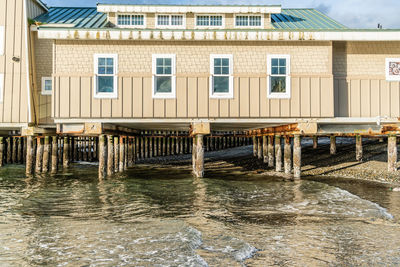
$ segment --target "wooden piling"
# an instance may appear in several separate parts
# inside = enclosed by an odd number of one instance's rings
[[[35,171],[36,173],[40,173],[42,172],[43,154],[43,139],[38,137],[37,140],[37,145],[36,160],[36,164]]]
[[[317,149],[318,147],[318,136],[313,136],[313,149]]]
[[[79,159],[80,161],[84,161],[84,144],[83,137],[80,137],[79,140]]]
[[[263,138],[261,137],[257,137],[258,141],[257,142],[258,147],[257,149],[258,159],[263,159]]]
[[[12,162],[12,142],[11,137],[9,137],[5,140],[7,140],[7,164],[11,164]]]
[[[268,136],[268,167],[273,168],[274,166],[275,159],[274,152],[274,136],[270,135],[272,136]]]
[[[106,135],[100,135],[99,140],[99,179],[103,179],[106,177],[107,171],[107,163],[106,165],[107,157],[107,156]]]
[[[91,162],[93,161],[93,141],[91,137],[89,137],[88,140],[87,145],[88,143],[88,161]]]
[[[361,135],[357,135],[356,138],[356,160],[360,162],[363,161],[363,154],[362,141],[362,137]]]
[[[2,137],[0,137],[0,167],[3,167],[4,165],[4,138]]]
[[[12,161],[14,164],[18,163],[17,156],[17,145],[18,147],[17,141],[17,137],[13,137],[12,140],[13,145],[12,146]]]
[[[268,164],[268,136],[264,136],[262,137],[263,143],[263,162],[267,164]]]
[[[58,141],[58,160],[61,165],[63,161],[63,145],[62,147],[63,142],[62,138],[59,138]]]
[[[396,172],[397,170],[397,137],[394,135],[390,135],[388,138],[388,171],[391,172]]]
[[[27,147],[26,164],[26,173],[27,175],[31,175],[33,172],[33,140],[32,136],[27,136]]]
[[[119,172],[119,152],[120,154],[119,149],[119,137],[115,136],[114,139],[114,173]]]
[[[299,135],[295,135],[294,138],[294,143],[293,160],[294,178],[297,179],[301,178],[301,167],[302,161],[301,156],[302,152],[301,143],[301,136]]]
[[[330,136],[330,153],[331,155],[335,155],[337,151],[336,146],[336,136]]]
[[[27,145],[27,138],[23,137],[23,154],[22,159],[23,157],[23,163],[26,163]]]
[[[108,176],[112,176],[114,173],[114,137],[110,135],[110,136],[107,137],[107,147],[108,145],[107,154],[107,174]]]
[[[256,157],[258,156],[258,139],[255,135],[253,138],[253,156]]]
[[[127,154],[127,163],[128,167],[132,167],[133,165],[133,142],[132,138],[127,138],[127,144],[128,142],[127,147],[128,145]]]
[[[281,140],[281,136],[277,135],[275,137],[275,158],[276,162],[275,167],[276,172],[282,172],[282,151]]]
[[[58,171],[58,138],[57,136],[53,136],[52,139],[52,145],[51,162],[51,172],[52,174],[56,174]]]
[[[17,156],[17,161],[18,163],[23,164],[23,139],[22,137],[18,137],[17,141],[18,145]]]
[[[125,149],[124,138],[122,137],[120,137],[120,139],[119,146],[120,144],[119,151],[119,172],[123,172],[125,168],[124,169],[125,153]]]
[[[69,155],[69,137],[65,136],[67,137],[64,137],[63,148],[63,168],[68,168],[70,164]]]
[[[43,161],[42,172],[44,173],[48,173],[49,171],[49,167],[50,149],[50,143],[49,136],[45,136],[44,140],[44,144]]]
[[[284,141],[285,139],[284,146],[284,170],[286,174],[291,174],[292,168],[292,156],[291,141],[291,137],[289,136],[285,136]]]
[[[126,171],[128,167],[128,137],[123,138],[125,139],[124,150],[125,150],[124,157],[124,170]]]
[[[195,177],[200,178],[204,177],[204,154],[203,139],[203,135],[199,134],[194,137],[193,148],[192,152],[193,154],[192,158],[193,162],[193,173]]]

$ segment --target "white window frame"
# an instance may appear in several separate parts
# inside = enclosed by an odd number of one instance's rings
[[[3,56],[5,51],[4,52],[5,40],[5,28],[4,26],[0,26],[0,56]]]
[[[42,81],[41,79],[42,84],[41,85],[42,89],[41,94],[44,95],[52,95],[53,87],[53,82],[52,77],[42,77]],[[50,80],[52,84],[52,90],[50,91],[45,90],[45,82],[48,81]]]
[[[4,79],[5,81],[4,77],[4,73],[0,73],[0,103],[3,103],[4,87],[4,81],[5,83]]]
[[[264,28],[264,15],[262,14],[235,14],[234,18],[234,28],[243,29],[249,29],[249,28],[253,29],[257,29]],[[250,21],[250,17],[261,17],[261,25],[259,26],[238,26],[236,25],[237,17],[239,16],[247,16],[248,18],[249,23]]]
[[[209,88],[209,92],[210,98],[219,99],[233,99],[234,97],[234,89],[233,64],[233,55],[231,54],[211,54],[210,57],[210,69]],[[214,93],[213,86],[214,88],[214,81],[213,77],[215,76],[214,71],[214,59],[216,59],[217,58],[228,58],[229,60],[229,92],[225,93]],[[217,75],[220,76],[227,76],[225,75]]]
[[[117,13],[116,16],[116,25],[120,28],[138,28],[142,29],[147,27],[147,17],[145,13]],[[131,20],[133,15],[143,16],[143,25],[122,25],[118,24],[118,16],[121,15],[129,15]]]
[[[389,72],[389,63],[394,61],[396,62],[400,62],[400,58],[386,58],[386,67],[385,65],[386,79],[388,81],[400,81],[400,75],[394,76],[395,75],[390,75]]]
[[[94,54],[94,75],[93,90],[93,94],[94,98],[103,99],[114,99],[118,98],[118,54]],[[98,59],[101,58],[113,58],[114,60],[114,73],[113,75],[114,79],[113,83],[114,87],[114,92],[110,93],[98,93],[97,90],[98,83],[97,85],[98,68]]]
[[[291,66],[290,55],[274,55],[272,54],[267,56],[267,98],[276,99],[290,99],[291,97]],[[277,76],[286,77],[286,92],[284,93],[272,93],[271,90],[271,77],[273,76]],[[272,59],[286,59],[286,75],[272,75],[271,66],[272,68]]]
[[[171,14],[157,13],[155,16],[155,24],[157,28],[164,29],[185,29],[186,27],[186,15],[184,14]],[[159,25],[158,22],[158,16],[169,16],[169,25]],[[182,16],[183,18],[182,25],[171,25],[172,21],[172,16]]]
[[[172,99],[176,98],[176,55],[174,54],[153,54],[152,57],[152,97],[155,99]],[[169,93],[160,93],[156,92],[156,77],[159,76],[171,76],[171,92]],[[157,74],[157,59],[159,58],[170,58],[171,60],[171,74],[165,75],[161,75]]]
[[[225,27],[225,15],[223,14],[196,14],[195,17],[195,29],[224,29]],[[197,17],[199,16],[221,16],[222,18],[222,25],[220,26],[203,26],[197,25]]]

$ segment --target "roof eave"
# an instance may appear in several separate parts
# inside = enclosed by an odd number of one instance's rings
[[[35,0],[44,10],[49,11],[48,7],[40,0]]]

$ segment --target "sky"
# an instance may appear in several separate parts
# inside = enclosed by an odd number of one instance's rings
[[[270,5],[279,4],[287,8],[315,8],[335,19],[346,26],[353,28],[376,28],[379,22],[385,28],[391,28],[400,29],[400,15],[399,17],[400,4],[400,0],[246,0],[213,0],[213,2],[217,2],[221,4],[244,4],[248,3],[255,4],[266,4]],[[91,6],[95,7],[97,2],[103,2],[108,0],[41,0],[49,6]],[[160,1],[173,4],[190,3],[194,4],[200,1],[186,0],[179,1],[177,0],[136,0],[133,2],[150,3],[156,3]],[[202,3],[207,3],[207,0],[201,0]],[[120,0],[112,0],[117,3]],[[121,0],[125,2],[130,0]]]

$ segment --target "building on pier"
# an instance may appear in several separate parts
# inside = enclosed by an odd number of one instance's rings
[[[62,135],[98,135],[117,131],[132,134],[139,130],[191,131],[192,135],[206,135],[213,131],[248,131],[249,135],[258,137],[256,143],[275,139],[263,136],[366,135],[370,136],[395,135],[399,133],[400,101],[400,30],[384,29],[350,29],[314,9],[284,9],[280,6],[256,5],[167,5],[137,4],[133,1],[101,1],[95,8],[46,7],[39,1],[8,1],[1,2],[9,12],[13,8],[24,10],[20,35],[25,36],[16,46],[22,53],[19,63],[14,60],[16,54],[9,44],[15,42],[10,27],[12,19],[6,17],[5,52],[4,69],[2,130],[13,125],[29,134],[57,132]],[[28,12],[30,5],[38,5],[35,15]],[[36,17],[26,27],[26,18]],[[202,147],[202,138],[196,138],[197,145]],[[264,149],[267,156],[267,144]]]

